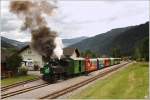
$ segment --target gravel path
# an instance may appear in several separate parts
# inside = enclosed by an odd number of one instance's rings
[[[17,86],[9,89],[5,91],[2,91],[1,93],[2,95],[6,93],[8,93],[19,90],[27,88],[38,85],[46,83],[46,82],[40,79],[32,82],[29,82],[29,83]]]

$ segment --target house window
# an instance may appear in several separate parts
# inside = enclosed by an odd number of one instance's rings
[[[33,63],[32,62],[28,62],[28,67],[32,67],[33,65]]]

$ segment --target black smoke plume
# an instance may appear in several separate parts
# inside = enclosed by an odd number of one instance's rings
[[[57,7],[53,4],[44,0],[18,0],[20,1],[12,0],[10,4],[10,11],[13,13],[18,15],[24,22],[24,23],[21,29],[24,30],[29,30],[31,31],[32,39],[31,43],[31,47],[35,50],[41,55],[46,59],[44,60],[48,60],[52,57],[55,46],[56,48],[56,43],[55,45],[54,41],[57,36],[57,33],[53,31],[48,27],[45,19],[43,15],[52,16],[53,12]]]

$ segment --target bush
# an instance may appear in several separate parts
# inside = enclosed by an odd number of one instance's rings
[[[21,67],[22,57],[16,54],[15,54],[10,57],[6,59],[7,67],[7,69],[11,70],[11,72],[12,70],[14,74],[17,74],[17,71],[18,69],[20,65]]]
[[[99,54],[95,54],[97,53],[90,51],[92,50],[86,50],[86,51],[81,53],[82,58],[83,57],[87,57],[94,58],[98,56],[99,56]]]
[[[134,58],[137,60],[141,59],[139,60],[144,61],[149,61],[149,37],[147,37],[137,43],[135,47],[134,54]]]
[[[18,68],[19,75],[27,75],[28,69],[27,67],[23,66]]]

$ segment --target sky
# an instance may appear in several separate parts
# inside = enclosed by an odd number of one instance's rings
[[[61,38],[68,38],[66,39],[73,38],[82,36],[86,36],[89,37],[94,36],[98,34],[104,33],[112,29],[117,28],[124,27],[141,24],[146,22],[149,21],[149,1],[147,0],[90,0],[75,0],[70,1],[66,0],[58,0],[57,3],[57,10],[56,10],[54,15],[50,17],[46,17],[46,20],[49,26],[52,30],[56,31]],[[22,20],[15,15],[13,13],[9,12],[9,4],[11,0],[1,0],[1,19],[0,23],[1,27],[0,29],[1,31],[1,36],[7,37],[7,38],[16,40],[24,42],[26,41],[30,41],[31,39],[31,35],[29,31],[21,31],[20,29],[22,25]]]

